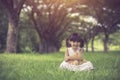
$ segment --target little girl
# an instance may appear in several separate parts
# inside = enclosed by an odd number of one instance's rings
[[[70,43],[72,42],[76,42],[76,44],[75,44],[77,49],[78,49],[76,53],[82,52],[82,49],[84,45],[84,41],[79,37],[77,33],[73,33],[70,37],[66,39],[67,52],[69,51],[70,51],[71,48],[70,48],[72,44]],[[65,61],[68,62],[73,65],[77,65],[82,63],[86,61],[84,59],[78,60],[66,60],[66,59],[65,57]],[[74,51],[73,53],[75,53]],[[70,53],[71,52],[69,52],[69,53]],[[68,55],[67,53],[66,54]],[[65,56],[66,56],[67,55],[65,55]],[[70,56],[71,55],[69,55],[69,56]]]
[[[82,57],[82,53],[83,49],[82,51],[83,44],[83,40],[79,38],[79,36],[78,35],[74,33],[74,34],[71,35],[68,41],[70,42],[68,42],[70,45],[67,49],[65,53],[65,60],[61,63],[60,68],[63,69],[67,69],[73,71],[77,71],[86,70],[90,69],[88,70],[93,69],[93,66],[91,62],[85,61]]]

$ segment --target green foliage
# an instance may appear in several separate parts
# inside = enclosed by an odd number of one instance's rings
[[[115,34],[110,35],[110,41],[111,45],[118,45],[119,47],[120,43],[120,34],[119,36],[120,30],[114,33]]]
[[[115,50],[120,50],[120,34],[119,36],[120,30],[118,30],[118,31],[110,35],[110,39],[109,42],[111,48],[113,45]]]
[[[60,51],[60,53],[50,54],[40,54],[42,55],[36,54],[0,54],[0,80],[119,80],[120,78],[119,74],[120,76],[119,70],[120,72],[120,66],[119,61],[120,63],[120,56],[119,52],[109,52],[109,54],[104,54],[100,52],[97,52],[94,54],[87,53],[83,54],[84,58],[91,61],[93,64],[95,68],[95,70],[91,71],[73,72],[72,72],[65,70],[60,70],[59,67],[60,64],[63,60],[64,53],[63,55]]]
[[[35,30],[34,29],[24,28],[25,29],[21,29],[19,33],[19,37],[18,46],[18,52],[29,52],[38,51],[38,40],[40,39],[37,39],[37,35]]]
[[[39,42],[37,41],[39,41],[38,36],[35,30],[33,29],[35,28],[31,29],[33,27],[28,27],[30,28],[26,27],[26,28],[20,29],[19,36],[18,48],[18,52],[32,52],[36,51],[34,52],[38,51],[38,46]]]
[[[31,22],[28,17],[25,17],[27,16],[23,13],[22,12],[20,19],[19,31],[18,38],[19,39],[18,42],[18,48],[17,52],[29,52],[27,53],[31,52],[36,51],[34,52],[38,51],[38,47],[39,39],[35,29],[34,28],[31,23]]]

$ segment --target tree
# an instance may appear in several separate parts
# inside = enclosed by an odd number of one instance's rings
[[[9,53],[16,53],[17,47],[17,34],[18,28],[19,16],[23,5],[25,1],[26,0],[0,0],[0,1],[3,5],[5,7],[8,19],[8,30],[7,37],[6,48],[6,52]]]
[[[120,15],[119,17],[120,11],[120,10],[116,9],[118,10],[114,9],[113,9],[106,5],[110,2],[106,3],[105,2],[106,6],[102,6],[101,9],[99,8],[100,9],[96,11],[97,19],[98,19],[98,23],[101,24],[101,27],[104,33],[105,39],[104,37],[103,43],[104,41],[104,52],[108,52],[108,45],[109,39],[109,35],[115,32],[117,32],[115,31],[119,29],[118,23],[119,25],[120,21],[120,17],[119,19]]]
[[[92,10],[94,14],[92,16],[96,18],[100,27],[101,27],[102,31],[103,32],[105,37],[103,41],[104,43],[104,51],[107,52],[108,51],[108,47],[109,35],[115,32],[120,28],[118,25],[120,22],[120,18],[118,17],[120,17],[119,13],[120,15],[119,3],[118,5],[119,1],[120,0],[116,0],[113,2],[112,0],[112,2],[108,0],[100,0],[102,1],[96,0],[89,0],[89,2],[85,4],[90,8],[94,10]]]
[[[69,17],[70,14],[73,8],[73,5],[77,2],[74,0],[69,1],[69,3],[64,0],[40,0],[42,1],[37,0],[35,1],[30,1],[26,2],[26,6],[25,10],[27,7],[30,11],[30,15],[29,15],[38,34],[40,39],[39,48],[39,52],[41,53],[48,52],[46,53],[59,51],[60,47],[61,47],[61,43],[66,30],[68,29],[69,25],[70,21],[71,23],[72,18]]]
[[[97,21],[97,23],[96,27],[92,28],[89,32],[89,28],[88,31],[86,34],[87,35],[83,35],[87,38],[84,38],[86,43],[86,48],[87,46],[87,41],[88,43],[90,38],[92,39],[92,51],[94,51],[93,46],[94,37],[99,34],[102,33],[104,33],[104,37],[105,36],[103,41],[104,45],[104,51],[107,52],[108,50],[109,35],[115,32],[119,29],[120,29],[119,25],[120,21],[120,7],[119,9],[120,5],[119,6],[120,1],[119,0],[115,0],[113,3],[113,1],[105,0],[83,0],[85,1],[80,0],[80,1],[77,6],[77,9],[80,14],[85,15],[93,16]],[[82,4],[84,8],[81,9],[80,5],[81,6]],[[89,36],[90,34],[91,36],[91,37]],[[84,27],[83,30],[85,27],[84,25]],[[88,35],[89,37],[87,37]]]

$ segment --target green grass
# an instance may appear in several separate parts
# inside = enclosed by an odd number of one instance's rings
[[[65,70],[60,70],[59,67],[60,64],[63,60],[64,53],[63,55],[62,52],[58,52],[60,53],[44,54],[0,54],[0,80],[120,80],[120,52],[111,52],[107,54],[103,54],[102,52],[98,52],[94,53],[93,54],[89,52],[90,53],[86,53],[82,56],[88,60],[90,60],[93,64],[96,70],[90,71],[73,72]]]

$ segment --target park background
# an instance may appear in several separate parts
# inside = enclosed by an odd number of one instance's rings
[[[112,1],[113,0],[0,0],[0,80],[73,80],[73,79],[77,80],[81,79],[82,80],[120,80],[120,63],[119,65],[120,59],[120,34],[119,36],[120,30],[120,1],[116,0]],[[65,70],[60,70],[59,67],[60,63],[64,60],[64,54],[66,47],[66,43],[65,39],[69,37],[71,33],[75,33],[75,32],[79,34],[82,39],[83,37],[84,43],[84,55],[83,53],[84,58],[92,62],[96,70],[91,71],[73,72]]]

